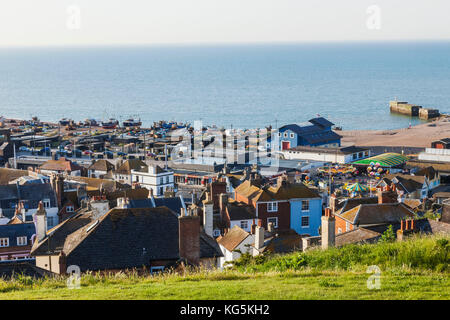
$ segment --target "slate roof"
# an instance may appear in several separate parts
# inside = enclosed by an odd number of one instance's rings
[[[302,248],[302,236],[298,234],[293,230],[287,230],[283,232],[280,232],[276,235],[269,238],[265,239],[264,243],[264,247],[260,249],[260,252],[264,252],[267,251],[273,253],[287,253],[303,249]]]
[[[279,129],[279,132],[283,132],[287,130],[293,131],[304,139],[311,144],[315,144],[324,142],[337,140],[341,138],[341,136],[328,129],[334,124],[321,117],[308,120],[312,125],[300,126],[296,124],[291,124],[283,126]]]
[[[341,213],[349,210],[356,207],[361,204],[377,204],[378,202],[378,197],[362,197],[360,198],[348,198],[343,201],[338,202],[335,209],[336,210],[335,214],[339,214]]]
[[[79,265],[82,271],[90,270],[123,269],[147,266],[153,260],[179,260],[178,216],[166,207],[158,207],[156,208],[124,209],[114,208],[97,220],[93,220],[88,213],[80,214],[67,220],[49,232],[49,237],[34,245],[32,251],[33,256],[45,254],[48,246],[48,238],[54,253],[62,252],[66,255],[68,264],[74,264]],[[200,248],[201,258],[217,257],[222,255],[218,247],[213,245],[205,234],[201,234]]]
[[[256,215],[255,210],[253,207],[241,202],[233,201],[235,202],[229,202],[226,207],[226,209],[231,221],[238,220],[245,220],[256,219]]]
[[[130,208],[150,208],[159,207],[163,206],[168,208],[179,215],[180,215],[181,211],[181,207],[182,209],[184,207],[180,197],[173,197],[169,198],[154,198],[155,203],[154,207],[153,204],[152,200],[148,198],[144,199],[129,200],[129,204]]]
[[[414,214],[408,207],[401,203],[385,203],[381,204],[361,204],[349,210],[335,215],[355,225],[370,225],[392,223],[399,221],[406,218],[413,218]]]
[[[52,273],[48,271],[35,266],[35,262],[34,259],[30,261],[0,261],[0,278],[6,278],[8,279],[14,276],[21,275],[29,276],[35,278],[39,278],[50,275]]]
[[[315,117],[317,118],[310,119],[309,122],[315,125],[317,125],[325,128],[329,128],[333,126],[335,124],[322,117]]]
[[[124,189],[125,187],[124,185],[120,183],[113,180],[107,179],[91,178],[79,176],[71,176],[67,178],[67,181],[71,181],[71,180],[83,183],[86,183],[88,187],[90,187],[98,189],[102,188],[107,192],[113,192],[117,190]]]
[[[27,223],[12,224],[0,225],[0,238],[9,238],[9,246],[17,246],[17,237],[26,236],[29,242],[31,238],[35,233],[35,227],[34,223],[30,222],[25,222]]]
[[[373,242],[377,240],[381,237],[381,233],[377,232],[364,228],[357,228],[347,232],[341,233],[336,235],[335,242],[336,246],[342,246],[347,244],[367,242]]]

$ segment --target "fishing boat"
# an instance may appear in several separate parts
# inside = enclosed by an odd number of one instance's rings
[[[102,128],[107,129],[115,129],[116,127],[119,123],[116,119],[112,118],[111,118],[107,121],[102,121]]]
[[[123,122],[123,126],[126,127],[139,127],[143,124],[142,123],[139,118],[139,120],[138,120],[130,118],[131,119],[128,119],[124,121]]]

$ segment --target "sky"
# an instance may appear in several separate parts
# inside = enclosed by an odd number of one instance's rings
[[[216,0],[0,0],[0,47],[31,46],[62,46],[181,44],[300,42],[412,40],[450,40],[450,1],[446,0],[423,1],[419,0]]]

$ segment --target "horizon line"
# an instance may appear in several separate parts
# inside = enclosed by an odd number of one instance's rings
[[[450,38],[446,39],[390,39],[368,40],[329,40],[307,41],[265,41],[243,42],[238,41],[222,42],[176,42],[142,43],[116,43],[94,44],[53,44],[31,45],[0,45],[0,49],[53,49],[76,48],[101,48],[112,47],[116,48],[139,47],[211,47],[232,46],[285,45],[310,45],[351,44],[401,44],[440,43],[450,43]]]

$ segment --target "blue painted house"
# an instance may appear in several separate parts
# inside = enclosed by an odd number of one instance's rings
[[[310,124],[301,126],[294,124],[286,125],[280,128],[278,134],[280,150],[286,150],[300,146],[310,146],[333,147],[340,147],[341,143],[341,136],[337,134],[331,129],[334,124],[322,117],[312,119],[308,121]]]
[[[322,198],[318,196],[319,197],[294,199],[290,199],[290,219],[291,229],[295,230],[298,234],[303,235],[307,234],[311,236],[319,236],[319,227],[321,226],[322,206]]]

